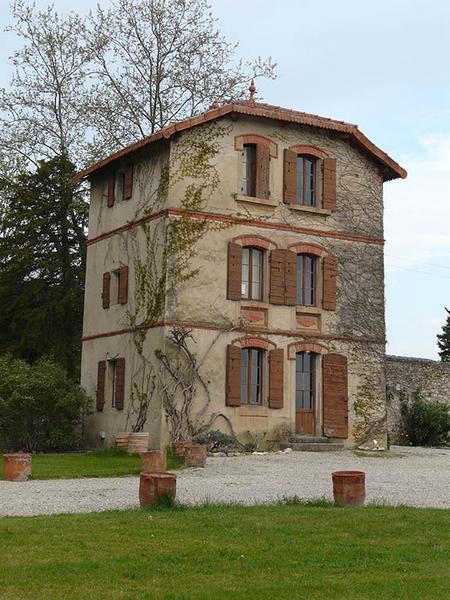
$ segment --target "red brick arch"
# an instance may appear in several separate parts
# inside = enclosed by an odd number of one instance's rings
[[[255,336],[246,336],[234,339],[231,344],[243,348],[250,348],[248,347],[258,348],[266,350],[273,349],[277,347],[275,343],[264,338],[259,337]]]
[[[269,147],[269,153],[272,158],[278,158],[278,144],[268,137],[257,134],[242,134],[234,137],[234,144],[235,150],[242,151],[244,144],[258,144]]]
[[[329,349],[325,346],[319,343],[315,342],[295,342],[288,345],[288,360],[295,360],[295,354],[298,352],[303,352],[308,351],[313,352],[319,354],[325,354],[329,352]]]
[[[277,244],[268,238],[263,236],[255,235],[241,235],[241,236],[234,237],[232,241],[240,245],[245,246],[251,246],[261,248],[267,250],[277,249]]]
[[[297,145],[290,146],[290,150],[291,150],[300,155],[308,155],[313,156],[320,159],[324,159],[328,157],[328,153],[321,149],[314,146],[310,145],[297,144]]]
[[[323,247],[319,245],[315,244],[299,242],[291,245],[287,248],[291,251],[297,254],[308,254],[316,256],[323,258],[329,254],[327,250]]]

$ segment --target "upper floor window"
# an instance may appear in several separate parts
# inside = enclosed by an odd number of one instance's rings
[[[244,195],[256,197],[256,144],[252,143],[250,144],[244,144],[242,158],[242,180],[241,191]]]
[[[316,291],[317,269],[316,265],[317,261],[317,257],[306,254],[297,254],[297,304],[305,306],[316,306]]]
[[[297,158],[297,186],[296,203],[307,206],[315,206],[316,204],[317,189],[318,185],[318,171],[317,160],[315,157],[304,155],[299,155]]]
[[[262,392],[263,364],[264,350],[257,348],[246,348],[241,350],[241,404],[262,404]]]
[[[109,174],[107,180],[107,206],[111,207],[115,204],[116,200],[122,201],[131,199],[133,192],[133,164],[127,166]]]
[[[252,247],[244,247],[242,251],[242,276],[241,291],[243,299],[258,300],[263,300],[263,265],[264,251],[260,249]]]

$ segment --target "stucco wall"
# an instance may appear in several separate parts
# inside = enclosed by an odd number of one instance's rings
[[[202,357],[210,346],[215,336],[219,337],[204,362],[203,376],[209,383],[212,400],[210,412],[222,412],[232,419],[236,433],[244,435],[251,432],[270,438],[273,428],[283,423],[295,424],[295,361],[287,358],[289,345],[302,340],[311,340],[310,332],[299,326],[298,312],[312,315],[321,325],[314,331],[325,352],[338,352],[347,356],[349,365],[349,446],[369,413],[372,419],[381,423],[385,405],[383,342],[385,336],[384,315],[383,246],[373,241],[383,238],[382,178],[377,168],[359,150],[328,132],[305,126],[279,125],[269,121],[242,118],[235,122],[226,119],[221,122],[222,134],[216,141],[220,151],[214,161],[220,184],[208,200],[206,211],[228,217],[241,216],[245,222],[230,224],[209,233],[200,241],[192,267],[199,267],[197,276],[168,295],[161,320],[194,324],[195,349]],[[276,410],[264,406],[231,408],[225,406],[225,360],[227,343],[242,334],[235,330],[248,327],[243,320],[243,311],[249,303],[226,300],[227,243],[241,235],[264,236],[281,249],[300,243],[314,243],[337,258],[337,310],[333,311],[270,305],[267,300],[259,304],[266,312],[265,332],[258,334],[285,351],[284,391],[284,409]],[[107,378],[105,409],[100,413],[95,413],[90,421],[91,440],[96,441],[100,430],[106,431],[109,444],[116,433],[128,427],[127,408],[131,393],[131,377],[139,365],[130,333],[110,334],[128,327],[136,291],[134,285],[136,256],[145,257],[145,238],[139,228],[131,230],[122,231],[88,246],[84,330],[82,384],[91,395],[95,395],[98,361],[117,355],[126,358],[125,410],[120,412],[108,405],[110,383]],[[135,166],[135,181],[132,199],[107,209],[105,199],[106,172],[96,176],[92,183],[89,240],[140,218],[152,206],[164,167],[169,167],[172,178],[167,195],[158,203],[158,208],[179,207],[186,190],[186,180],[178,180],[179,164],[199,130],[182,134],[174,141],[162,143],[140,155]],[[283,149],[296,144],[312,144],[337,159],[337,209],[332,213],[303,210],[283,204]],[[250,133],[270,137],[277,146],[277,153],[270,161],[270,199],[264,202],[240,196],[241,152],[235,149],[235,136]],[[129,266],[129,305],[113,305],[107,311],[101,307],[102,274],[122,266]],[[151,432],[151,445],[157,447],[169,440],[157,390],[145,429]],[[146,339],[145,354],[152,362],[155,349],[164,347],[167,327],[151,329]],[[385,433],[382,423],[374,433],[382,441]],[[157,229],[164,221],[156,220],[150,226]],[[317,398],[321,398],[320,377]],[[320,420],[321,405],[316,412]]]
[[[386,356],[387,409],[389,434],[394,441],[401,429],[401,401],[411,402],[416,393],[420,393],[421,397],[426,401],[438,401],[450,405],[450,364],[421,358],[393,356]]]

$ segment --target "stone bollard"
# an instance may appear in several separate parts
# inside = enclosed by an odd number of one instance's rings
[[[332,473],[333,489],[334,500],[345,505],[352,506],[360,506],[364,504],[365,498],[365,473],[361,471],[337,471]]]
[[[162,450],[152,450],[141,453],[142,461],[142,472],[151,473],[166,472],[167,464],[166,451]]]
[[[141,473],[140,478],[139,499],[141,507],[151,506],[165,498],[170,498],[175,500],[176,494],[176,476],[169,473]]]
[[[9,481],[16,481],[20,482],[28,480],[32,472],[32,454],[26,453],[15,453],[11,454],[3,454],[3,479]]]
[[[206,448],[204,445],[192,443],[185,448],[184,455],[185,465],[193,467],[204,467],[206,463],[207,453]]]

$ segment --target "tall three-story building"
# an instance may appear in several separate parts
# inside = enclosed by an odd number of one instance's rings
[[[89,430],[93,443],[104,430],[110,443],[117,432],[135,427],[139,417],[153,447],[165,446],[171,434],[162,401],[160,366],[154,351],[169,352],[167,334],[175,326],[192,330],[191,348],[201,363],[200,369],[205,389],[199,384],[192,411],[206,411],[200,417],[214,429],[233,430],[239,436],[272,440],[283,427],[301,434],[342,440],[347,447],[371,436],[385,436],[383,217],[383,182],[407,175],[403,169],[361,133],[356,125],[260,103],[250,100],[216,106],[200,115],[169,126],[91,166],[79,176],[91,180],[91,188],[82,363],[82,385],[96,400],[95,414],[90,418]],[[211,224],[199,239],[191,261],[198,274],[161,295],[161,306],[146,319],[142,298],[145,277],[172,258],[163,253],[168,223],[185,218]],[[187,202],[195,177],[202,176],[189,162],[190,153],[201,154],[202,138],[214,145],[204,177],[215,179],[199,211]]]

